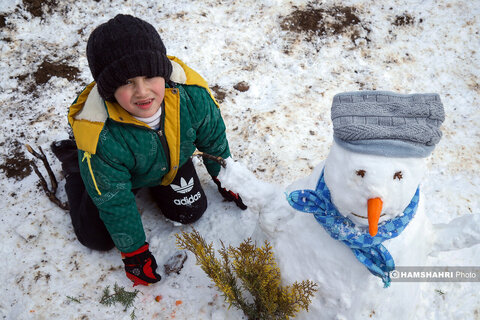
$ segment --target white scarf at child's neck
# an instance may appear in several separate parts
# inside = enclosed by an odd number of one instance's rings
[[[157,130],[159,129],[160,125],[161,116],[162,112],[162,108],[160,107],[156,113],[150,117],[144,118],[139,117],[135,116],[134,117],[138,120],[143,122],[150,126],[152,129]]]

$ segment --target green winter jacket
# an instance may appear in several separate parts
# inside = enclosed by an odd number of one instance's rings
[[[170,184],[179,168],[189,159],[197,148],[206,153],[225,158],[230,154],[224,123],[217,104],[203,78],[175,57],[170,57],[173,68],[171,79],[177,85],[173,88],[166,88],[160,128],[157,132],[144,123],[134,118],[118,104],[104,101],[99,95],[95,82],[90,84],[77,98],[70,108],[68,118],[73,131],[79,152],[80,172],[88,193],[99,210],[100,216],[118,249],[123,252],[133,252],[145,243],[146,239],[141,219],[132,190],[136,188]],[[209,173],[214,177],[219,173],[220,166],[212,161],[204,160]]]

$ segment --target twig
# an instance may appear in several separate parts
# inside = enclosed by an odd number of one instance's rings
[[[219,164],[224,168],[226,168],[226,161],[222,157],[218,157],[198,151],[194,153],[193,156],[197,156],[212,160],[213,161],[217,162]]]
[[[58,185],[56,178],[49,164],[45,154],[44,153],[41,147],[39,147],[41,154],[37,153],[30,145],[26,144],[26,147],[29,152],[37,158],[41,160],[43,162],[51,181],[53,191],[56,192]]]
[[[61,208],[65,210],[69,210],[69,206],[68,203],[61,202],[56,196],[56,192],[58,187],[58,183],[49,163],[41,147],[39,147],[40,153],[36,152],[30,145],[26,144],[27,149],[35,158],[40,159],[43,163],[50,179],[51,185],[51,191],[48,187],[46,180],[39,170],[35,162],[31,159],[30,161],[35,172],[40,179],[40,183],[43,189],[50,200]]]

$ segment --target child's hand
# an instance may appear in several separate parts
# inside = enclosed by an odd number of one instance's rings
[[[239,194],[226,189],[221,186],[221,182],[219,181],[217,177],[212,177],[213,180],[217,186],[219,191],[226,201],[232,201],[241,209],[246,211],[247,207],[243,202]]]
[[[161,280],[161,276],[156,273],[157,265],[156,261],[154,257],[149,250],[149,245],[146,243],[136,251],[129,253],[122,253],[122,257],[125,267],[126,274],[129,279],[133,281],[133,286],[139,285],[139,284],[147,286],[151,284],[155,283]]]

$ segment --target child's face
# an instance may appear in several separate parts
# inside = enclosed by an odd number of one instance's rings
[[[128,80],[126,84],[116,89],[114,95],[118,103],[127,111],[134,116],[145,118],[153,116],[159,109],[164,98],[165,92],[165,79],[161,77],[154,77],[150,78],[139,76]]]

